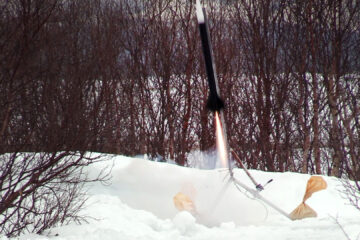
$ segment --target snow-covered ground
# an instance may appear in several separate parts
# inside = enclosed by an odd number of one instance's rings
[[[339,192],[342,188],[341,184],[336,178],[324,177],[328,185],[327,189],[314,194],[307,202],[318,214],[318,217],[292,221],[270,208],[260,201],[252,198],[250,194],[244,191],[239,191],[232,183],[227,184],[228,172],[223,169],[204,170],[181,167],[171,164],[154,162],[142,159],[117,156],[91,167],[90,173],[94,174],[107,164],[113,164],[111,185],[107,186],[96,183],[91,186],[89,192],[90,198],[82,214],[90,216],[89,223],[80,225],[73,224],[48,230],[44,235],[27,234],[16,238],[21,240],[30,239],[78,240],[137,239],[141,240],[158,239],[201,239],[205,240],[216,239],[238,240],[255,239],[320,239],[335,240],[349,238],[353,240],[360,239],[360,211],[349,205],[347,200],[343,198]],[[273,173],[257,171],[250,171],[259,183],[265,183],[270,179],[274,180],[260,193],[284,210],[289,213],[301,203],[309,175],[290,173]],[[193,215],[187,212],[177,210],[174,205],[173,198],[179,191],[185,194],[193,200],[197,213]],[[241,169],[236,169],[235,177],[252,188],[251,182]]]

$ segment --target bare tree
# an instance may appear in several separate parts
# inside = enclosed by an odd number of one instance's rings
[[[99,179],[89,179],[83,168],[99,160],[98,156],[85,155],[79,152],[64,152],[55,153],[41,153],[37,154],[27,153],[11,153],[2,155],[0,165],[1,172],[0,181],[1,190],[0,211],[1,216],[0,232],[8,236],[13,236],[23,232],[32,232],[41,233],[46,229],[73,221],[80,222],[86,219],[79,214],[86,199],[86,196],[82,190],[84,182],[99,180],[105,180],[105,175],[99,176]]]

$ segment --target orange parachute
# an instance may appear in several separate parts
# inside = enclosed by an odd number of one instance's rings
[[[320,176],[313,176],[308,180],[305,193],[303,199],[302,203],[295,209],[289,215],[290,219],[295,220],[311,217],[316,217],[317,213],[309,206],[305,203],[306,200],[312,196],[312,194],[316,192],[327,188],[327,184],[325,180]]]

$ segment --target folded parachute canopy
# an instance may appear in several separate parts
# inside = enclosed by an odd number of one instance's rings
[[[197,212],[196,211],[195,206],[193,202],[190,198],[190,197],[181,192],[179,192],[173,197],[173,201],[176,208],[180,211],[187,211],[193,214]]]
[[[327,188],[327,184],[325,180],[320,176],[313,176],[308,180],[306,190],[303,199],[302,203],[295,209],[289,215],[292,220],[297,220],[310,217],[316,217],[317,213],[309,206],[305,203],[306,200],[312,196],[312,194],[316,192]]]

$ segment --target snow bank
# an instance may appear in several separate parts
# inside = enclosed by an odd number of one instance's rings
[[[120,164],[116,164],[113,170],[113,184],[111,187],[111,194],[118,197],[132,208],[141,209],[151,212],[162,219],[173,218],[178,212],[173,203],[173,197],[179,192],[185,193],[194,201],[198,215],[196,217],[198,222],[210,226],[218,225],[222,222],[232,221],[238,224],[256,224],[265,220],[267,212],[262,203],[254,200],[243,194],[239,194],[238,190],[231,184],[227,184],[228,174],[227,170],[203,170],[181,167],[174,165],[164,163],[160,163],[139,159],[121,158]]]
[[[98,172],[103,166],[114,163],[111,186],[104,186],[98,183],[91,186],[89,193],[90,198],[83,213],[91,217],[88,224],[78,225],[70,225],[52,229],[48,231],[42,236],[31,234],[22,235],[19,239],[23,240],[48,239],[64,240],[121,239],[250,239],[324,239],[333,240],[346,238],[335,219],[341,224],[351,239],[356,240],[360,232],[360,212],[348,204],[346,199],[341,198],[339,191],[341,184],[334,178],[324,177],[328,184],[328,189],[314,194],[307,202],[318,214],[318,218],[305,219],[300,221],[291,221],[268,207],[261,202],[253,199],[245,192],[241,192],[231,184],[227,185],[227,171],[221,169],[209,170],[190,169],[169,164],[119,156],[98,164],[92,167],[90,173]],[[265,183],[270,179],[274,179],[261,194],[272,201],[287,212],[290,212],[301,202],[309,175],[289,173],[272,173],[256,171],[250,171],[260,183]],[[185,193],[193,199],[198,213],[194,216],[187,212],[179,212],[174,206],[172,197],[180,191]],[[244,172],[236,169],[235,176],[248,186],[252,186]],[[2,236],[1,240],[7,239]]]

